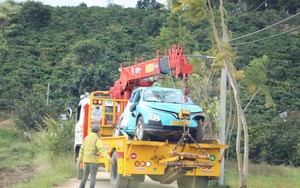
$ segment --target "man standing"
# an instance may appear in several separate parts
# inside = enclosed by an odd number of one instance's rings
[[[111,164],[115,164],[114,160],[107,154],[107,152],[104,147],[101,140],[99,138],[99,132],[100,128],[99,125],[93,125],[92,128],[92,132],[84,139],[80,152],[79,156],[79,160],[80,164],[83,160],[84,164],[84,171],[82,179],[79,188],[84,188],[86,183],[86,181],[90,173],[90,188],[94,188],[95,186],[96,181],[96,177],[99,165],[99,153],[101,153],[104,158],[110,161]]]

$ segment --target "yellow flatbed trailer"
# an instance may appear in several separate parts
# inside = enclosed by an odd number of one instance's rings
[[[108,152],[113,159],[118,162],[114,165],[110,165],[101,155],[99,159],[99,163],[104,164],[106,172],[111,172],[111,180],[116,182],[121,179],[122,184],[133,182],[135,182],[130,184],[138,184],[143,181],[144,175],[148,175],[150,178],[163,184],[170,184],[176,180],[181,181],[184,186],[180,186],[179,182],[178,187],[190,187],[190,183],[195,181],[189,181],[189,177],[198,181],[204,181],[203,184],[207,186],[200,186],[203,187],[207,187],[208,179],[217,179],[220,175],[220,163],[223,157],[223,152],[221,155],[221,149],[226,149],[227,145],[221,145],[218,140],[206,140],[201,143],[175,143],[152,141],[139,141],[129,140],[127,136],[119,136],[115,137],[102,137],[102,140]],[[117,185],[114,187],[121,187],[120,184],[112,182],[112,185]],[[128,188],[135,187],[133,186],[127,186]],[[199,182],[197,184],[198,187]]]

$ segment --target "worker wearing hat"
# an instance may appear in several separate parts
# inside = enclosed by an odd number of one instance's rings
[[[95,186],[96,181],[96,177],[99,165],[99,153],[101,153],[104,158],[108,160],[111,164],[115,164],[114,160],[107,154],[107,152],[104,147],[102,142],[99,138],[99,132],[100,128],[99,125],[93,125],[92,127],[92,131],[83,141],[83,142],[79,155],[79,163],[84,162],[84,171],[82,179],[79,188],[84,188],[86,183],[86,181],[90,172],[90,188],[94,188]]]

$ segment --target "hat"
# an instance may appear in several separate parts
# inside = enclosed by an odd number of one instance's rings
[[[96,125],[96,124],[92,126],[92,132],[96,132],[100,130],[100,129],[99,125]]]

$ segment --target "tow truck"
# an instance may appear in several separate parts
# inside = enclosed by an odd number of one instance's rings
[[[101,127],[100,132],[100,136],[108,153],[116,162],[113,166],[100,155],[99,158],[100,167],[104,168],[105,172],[110,173],[110,183],[112,188],[138,188],[140,183],[144,181],[146,175],[153,180],[165,184],[169,184],[176,181],[179,188],[203,188],[208,187],[209,180],[216,179],[220,176],[220,164],[223,159],[225,149],[228,145],[221,145],[218,139],[197,141],[190,135],[188,122],[182,126],[182,135],[178,142],[147,140],[138,140],[129,136],[123,131],[119,129],[118,124],[122,113],[128,102],[134,87],[151,87],[163,74],[169,74],[184,81],[183,94],[188,97],[189,90],[187,84],[187,76],[192,73],[193,67],[188,61],[183,52],[183,48],[179,45],[175,45],[167,52],[169,53],[157,51],[156,58],[148,61],[144,61],[136,58],[134,65],[130,65],[126,67],[121,64],[120,69],[120,77],[108,91],[95,91],[82,98],[79,104],[75,134],[77,141],[74,148],[76,161],[80,147],[80,143],[91,130],[92,124],[95,123],[92,111],[97,107],[102,109],[101,114],[102,119],[97,123]],[[188,120],[189,116],[189,110],[179,110],[178,117]],[[82,170],[77,162],[78,178],[81,179],[82,175]]]

